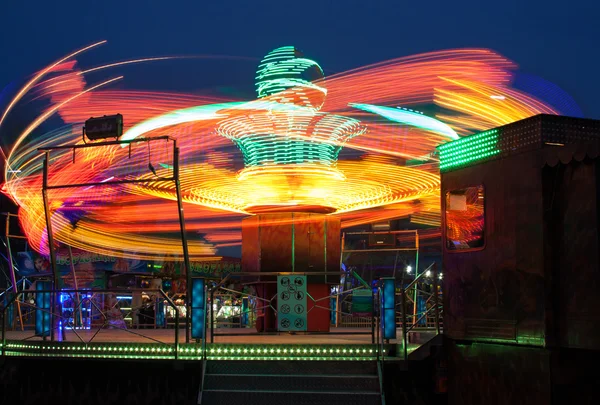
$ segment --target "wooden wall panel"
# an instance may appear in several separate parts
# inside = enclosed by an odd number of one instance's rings
[[[575,348],[600,349],[600,313],[598,312],[600,295],[600,276],[598,258],[598,239],[597,162],[593,161],[578,162],[574,161],[566,165],[560,164],[554,167],[546,167],[543,172],[546,189],[546,220],[546,269],[550,294],[549,301],[554,312],[548,317],[548,334],[552,345]]]
[[[290,272],[293,270],[292,265],[292,218],[290,213],[259,215],[260,239],[260,251],[261,257],[260,272]]]
[[[483,250],[468,252],[448,252],[444,245],[444,294],[445,302],[444,325],[446,334],[457,339],[496,339],[538,345],[543,345],[545,304],[543,270],[543,229],[542,188],[540,172],[534,151],[508,158],[447,173],[442,175],[442,196],[446,191],[484,184],[485,190],[486,244]],[[442,198],[442,211],[445,212],[445,198]]]
[[[242,240],[246,243],[242,243],[242,271],[247,272],[256,272],[260,271],[260,244],[258,220],[258,216],[253,216],[242,219]]]

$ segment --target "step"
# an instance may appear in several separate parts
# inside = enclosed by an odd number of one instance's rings
[[[206,374],[204,382],[205,390],[230,390],[234,391],[253,390],[276,391],[315,391],[348,392],[362,391],[367,392],[379,392],[379,381],[377,375],[320,375],[316,374],[310,375],[285,375],[235,374]]]
[[[202,405],[225,405],[238,404],[251,405],[255,404],[302,405],[380,405],[380,398],[379,393],[369,392],[353,392],[349,393],[333,392],[297,391],[284,392],[262,391],[253,390],[249,391],[207,390],[202,393]]]
[[[290,374],[295,375],[377,375],[377,365],[375,361],[314,361],[292,360],[269,361],[253,360],[209,360],[206,365],[206,374],[230,374],[286,375]]]

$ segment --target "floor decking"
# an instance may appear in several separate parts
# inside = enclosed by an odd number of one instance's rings
[[[214,330],[214,343],[241,344],[309,344],[319,345],[330,344],[340,345],[371,344],[372,339],[369,328],[331,328],[330,333],[290,333],[284,332],[265,334],[256,333],[255,329],[245,328],[226,328]],[[73,342],[118,343],[158,343],[173,344],[175,340],[175,329],[114,329],[106,328],[93,330],[66,330],[64,340]],[[13,341],[42,341],[41,337],[35,336],[32,330],[24,331],[6,331],[6,339]],[[419,344],[420,340],[425,341],[432,337],[433,333],[425,332],[412,334],[411,343]],[[179,329],[179,343],[185,343],[185,329]],[[210,332],[207,332],[207,342],[211,343]],[[400,343],[399,339],[390,341],[391,344]],[[397,337],[401,336],[400,329]]]

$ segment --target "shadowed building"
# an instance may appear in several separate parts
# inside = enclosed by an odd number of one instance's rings
[[[593,371],[600,356],[600,319],[599,310],[600,287],[598,226],[600,202],[600,121],[548,115],[540,115],[464,138],[439,147],[442,177],[443,247],[445,279],[444,327],[448,342],[449,368],[449,402],[464,404],[517,403],[524,404],[577,403],[592,396],[592,382],[597,380],[598,371]]]

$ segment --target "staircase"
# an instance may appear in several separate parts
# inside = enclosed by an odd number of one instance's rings
[[[337,404],[350,405],[380,405],[381,401],[376,361],[313,361],[291,360],[270,361],[252,360],[207,360],[203,388],[199,396],[199,405],[240,404],[316,405],[320,404],[333,405]]]

